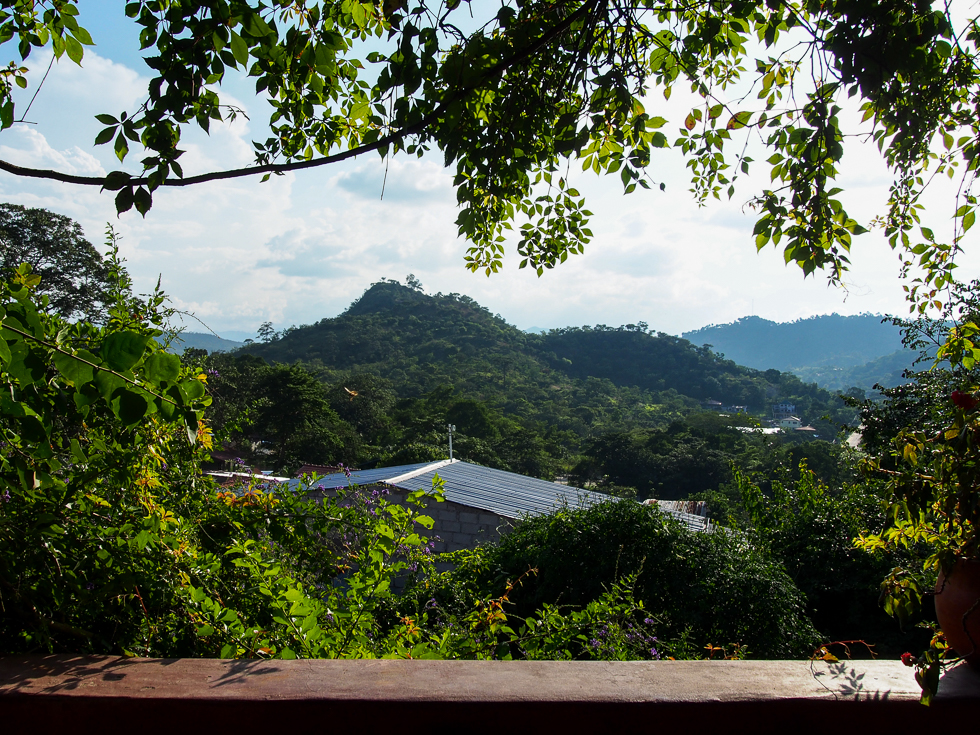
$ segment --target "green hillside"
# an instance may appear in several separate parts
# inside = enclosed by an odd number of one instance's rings
[[[817,447],[807,455],[831,468],[836,449],[803,433],[776,437],[742,433],[737,427],[759,422],[751,416],[723,416],[702,407],[710,399],[765,416],[772,402],[795,403],[797,415],[831,440],[838,425],[854,418],[840,398],[789,373],[743,367],[687,340],[646,331],[645,325],[581,327],[528,335],[462,294],[428,295],[393,282],[374,283],[343,315],[291,329],[233,353],[208,357],[209,386],[215,401],[212,412],[216,435],[241,457],[279,471],[291,471],[304,462],[383,466],[440,459],[447,457],[446,425],[454,424],[456,456],[473,462],[545,478],[568,474],[574,482],[617,493],[657,494],[663,497],[715,492],[729,483],[733,460],[771,475],[796,464],[800,441]]]
[[[613,328],[602,326],[553,330],[546,334],[528,334],[509,324],[467,296],[456,294],[430,296],[390,281],[372,285],[344,314],[291,330],[267,343],[248,346],[246,351],[272,362],[301,362],[319,372],[327,383],[337,382],[352,370],[386,379],[399,398],[420,398],[443,386],[451,386],[457,394],[484,402],[508,416],[546,422],[587,435],[611,426],[663,426],[711,398],[726,405],[747,405],[753,413],[766,414],[770,403],[780,401],[796,403],[802,419],[812,422],[840,407],[839,400],[825,390],[803,383],[792,374],[744,368],[706,348],[669,335],[647,332],[642,324]]]
[[[795,374],[773,370],[762,371],[741,366],[703,346],[697,347],[687,340],[660,333],[651,335],[638,326],[631,325],[614,329],[600,325],[594,328],[587,327],[553,330],[546,335],[532,338],[544,351],[550,363],[570,376],[582,379],[593,377],[608,379],[619,386],[633,386],[652,391],[672,391],[700,401],[715,400],[727,406],[746,406],[750,412],[767,416],[769,405],[776,402],[793,403],[801,419],[814,424],[829,410],[832,414],[840,403],[831,394],[813,384],[805,384]]]

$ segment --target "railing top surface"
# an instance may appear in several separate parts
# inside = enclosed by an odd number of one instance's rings
[[[837,663],[796,661],[508,662],[388,660],[356,661],[334,660],[301,661],[192,659],[133,659],[93,656],[0,657],[0,698],[22,695],[59,695],[71,697],[172,698],[207,700],[293,699],[298,700],[456,702],[672,702],[676,703],[838,699],[843,700],[916,700],[920,695],[911,670],[893,661],[844,661]],[[980,673],[959,666],[946,674],[939,696],[980,699]]]

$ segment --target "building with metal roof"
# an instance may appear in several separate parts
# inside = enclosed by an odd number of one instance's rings
[[[608,495],[575,488],[515,473],[480,466],[458,460],[432,462],[329,474],[318,478],[311,488],[326,493],[353,485],[361,486],[382,485],[390,489],[392,502],[403,502],[406,494],[420,490],[431,490],[434,477],[438,475],[444,482],[444,502],[428,504],[427,513],[435,520],[431,535],[436,541],[436,551],[451,551],[475,547],[478,543],[496,540],[525,516],[548,513],[563,507],[583,507],[610,499]]]
[[[511,472],[481,466],[458,460],[445,460],[434,462],[334,473],[317,478],[311,489],[326,493],[353,485],[361,486],[384,485],[392,491],[392,501],[402,503],[406,494],[420,490],[430,490],[436,474],[444,481],[444,502],[428,504],[427,512],[435,521],[431,534],[436,541],[436,551],[452,551],[474,547],[480,543],[495,540],[526,516],[550,513],[563,507],[579,508],[610,500],[609,495],[572,487]],[[698,515],[663,509],[694,530],[704,530],[707,519]]]

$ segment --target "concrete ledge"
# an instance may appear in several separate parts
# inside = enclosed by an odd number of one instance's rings
[[[357,733],[444,733],[521,732],[600,733],[626,727],[639,732],[661,731],[665,726],[695,731],[824,733],[834,726],[863,727],[868,732],[900,732],[922,724],[953,732],[958,720],[975,727],[980,710],[980,673],[960,666],[945,675],[937,702],[929,709],[918,704],[919,691],[911,671],[897,662],[863,661],[834,663],[789,661],[535,662],[413,661],[236,661],[209,659],[126,659],[110,657],[0,657],[0,721],[5,732],[36,731],[173,733],[176,728],[233,728],[242,732],[285,727]]]

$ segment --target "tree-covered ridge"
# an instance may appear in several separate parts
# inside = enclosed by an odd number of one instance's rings
[[[607,379],[618,385],[632,385],[650,391],[673,391],[699,401],[714,400],[728,406],[745,406],[753,413],[767,414],[769,405],[777,401],[796,405],[796,413],[807,422],[817,422],[826,414],[842,421],[841,403],[830,393],[813,384],[802,383],[795,375],[772,369],[761,371],[739,365],[705,346],[697,347],[687,340],[662,333],[648,333],[640,326],[629,325],[613,329],[600,324],[594,328],[589,327],[554,330],[538,339],[553,354],[552,363],[571,376],[582,378],[588,376]]]
[[[320,371],[328,382],[348,370],[371,373],[390,381],[399,398],[418,398],[444,385],[452,385],[458,393],[488,403],[508,415],[553,423],[567,417],[567,427],[586,434],[610,424],[664,426],[710,398],[726,405],[749,406],[752,411],[765,414],[771,401],[793,402],[805,420],[814,421],[841,408],[839,399],[813,385],[804,384],[793,375],[742,367],[686,340],[645,330],[645,325],[610,328],[604,326],[560,329],[544,335],[526,334],[465,295],[431,295],[391,282],[374,283],[343,315],[291,330],[267,343],[248,347],[248,352],[276,362],[302,362]]]

